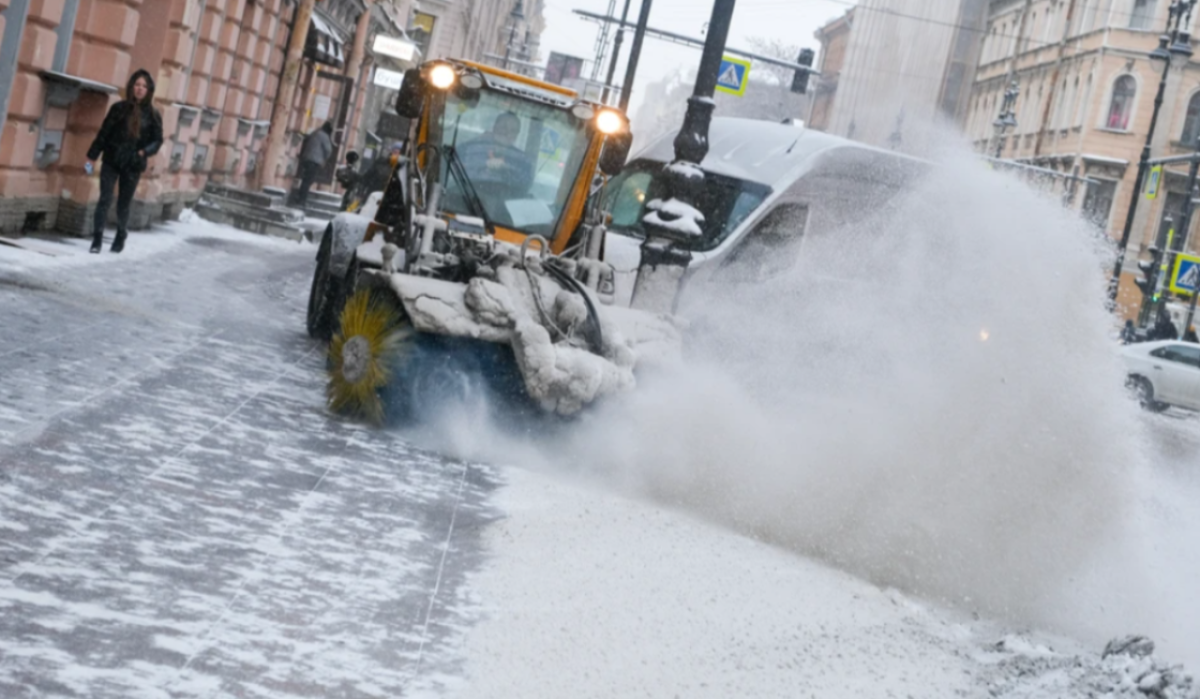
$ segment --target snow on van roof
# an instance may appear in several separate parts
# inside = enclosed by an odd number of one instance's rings
[[[822,132],[787,124],[740,118],[714,117],[709,132],[709,151],[702,165],[706,171],[743,180],[757,182],[779,189],[799,176],[812,165],[815,156],[826,151],[838,149],[847,154],[856,152],[864,156],[880,156],[917,163],[917,159]],[[653,141],[637,158],[669,163],[674,159],[673,141],[679,130],[674,130]]]

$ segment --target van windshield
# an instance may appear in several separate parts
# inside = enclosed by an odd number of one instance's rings
[[[694,251],[708,251],[716,247],[758,208],[772,191],[767,185],[706,173],[705,192],[698,207],[705,219],[702,225],[702,237],[689,247]],[[646,203],[661,196],[662,185],[658,178],[664,165],[655,161],[638,160],[631,163],[607,184],[601,201],[603,209],[613,214],[611,228],[617,232],[637,238],[645,238],[642,220],[646,214]]]
[[[445,185],[443,205],[447,211],[472,216],[483,214],[494,223],[528,233],[546,235],[552,234],[568,199],[588,147],[586,126],[561,108],[485,89],[469,100],[452,93],[447,96],[444,112],[436,127],[440,133],[430,137],[444,147],[453,147],[469,185],[460,174],[448,172],[449,158],[442,158],[441,180]],[[485,211],[474,211],[472,187]]]

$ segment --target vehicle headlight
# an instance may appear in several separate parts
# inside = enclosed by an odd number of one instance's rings
[[[599,131],[607,135],[616,133],[622,129],[624,125],[624,120],[618,112],[610,109],[605,109],[600,111],[596,118],[596,126]]]
[[[455,83],[457,76],[453,67],[447,64],[440,64],[433,67],[429,74],[429,81],[436,89],[445,90],[449,88]]]

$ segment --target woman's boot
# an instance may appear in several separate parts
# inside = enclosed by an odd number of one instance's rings
[[[101,253],[103,241],[103,232],[98,232],[93,235],[92,244],[89,251],[94,254]]]
[[[118,230],[111,247],[110,251],[114,253],[119,253],[123,251],[125,241],[127,234],[127,232],[123,230]]]

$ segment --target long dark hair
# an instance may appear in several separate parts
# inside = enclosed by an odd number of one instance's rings
[[[131,136],[136,139],[140,136],[140,132],[142,124],[142,108],[152,97],[152,93],[150,89],[150,80],[138,71],[129,85],[127,99],[133,105],[127,120],[127,125]],[[134,86],[138,79],[142,79],[146,84],[147,92],[146,97],[139,101],[134,94]]]

